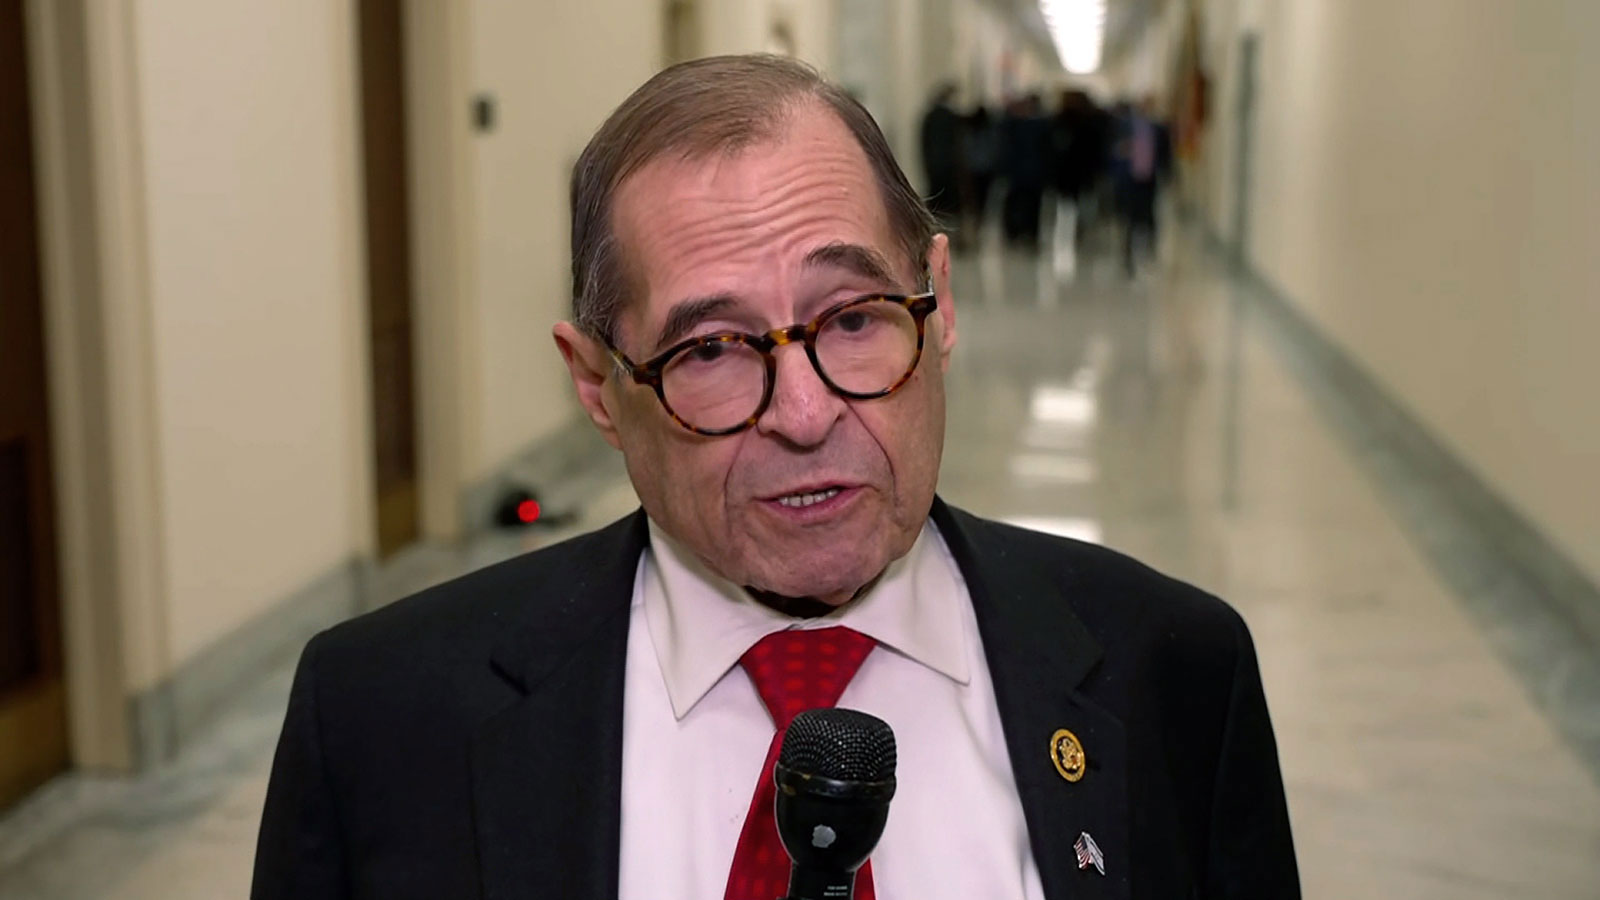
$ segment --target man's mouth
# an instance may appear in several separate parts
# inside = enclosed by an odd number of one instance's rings
[[[796,509],[808,507],[833,498],[839,494],[842,489],[838,487],[832,487],[821,490],[801,492],[786,495],[775,498],[778,503],[783,506]]]

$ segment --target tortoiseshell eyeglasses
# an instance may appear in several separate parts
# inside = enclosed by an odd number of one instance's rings
[[[808,323],[791,325],[761,334],[722,332],[701,335],[679,342],[647,362],[635,364],[607,338],[605,344],[617,362],[638,384],[652,387],[666,412],[682,427],[707,437],[733,434],[755,425],[771,401],[777,372],[775,349],[788,343],[803,343],[810,362],[821,380],[837,395],[856,401],[890,396],[910,379],[921,358],[927,316],[938,307],[931,285],[928,291],[913,295],[876,294],[859,297],[832,307]]]

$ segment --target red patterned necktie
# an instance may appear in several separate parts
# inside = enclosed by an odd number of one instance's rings
[[[841,626],[812,630],[789,630],[766,636],[739,659],[754,683],[776,727],[735,852],[724,900],[774,900],[787,894],[790,861],[778,835],[774,816],[775,786],[772,775],[786,728],[798,713],[810,709],[834,706],[849,682],[876,644],[872,638]],[[858,872],[855,889],[856,900],[875,900],[869,862]]]

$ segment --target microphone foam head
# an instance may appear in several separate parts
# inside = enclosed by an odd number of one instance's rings
[[[881,782],[893,778],[896,766],[896,746],[892,729],[886,722],[863,712],[842,708],[821,708],[798,713],[786,730],[780,752],[779,764],[792,771],[843,781]]]

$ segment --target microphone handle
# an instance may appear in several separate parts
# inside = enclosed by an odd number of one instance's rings
[[[853,900],[856,872],[826,872],[814,870],[804,870],[797,866],[792,868],[788,894],[777,900]]]

